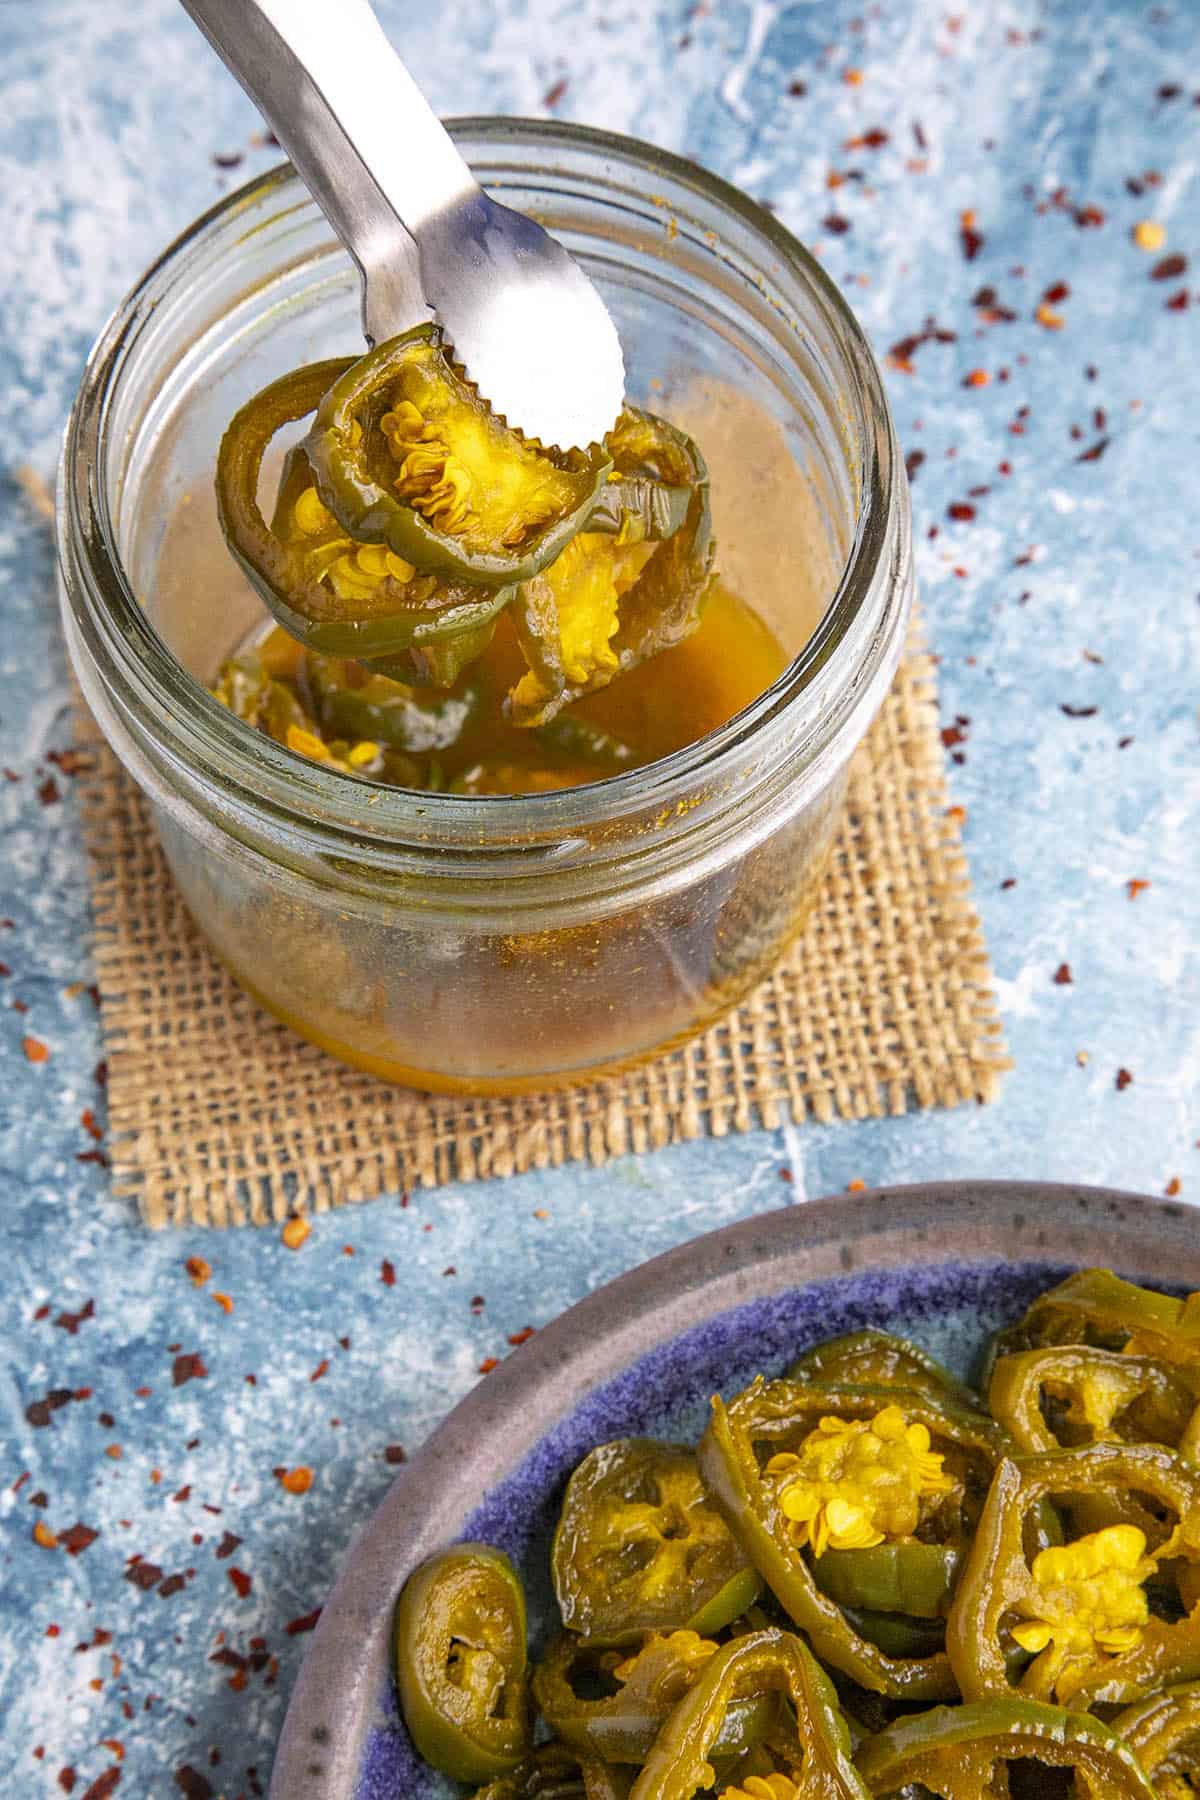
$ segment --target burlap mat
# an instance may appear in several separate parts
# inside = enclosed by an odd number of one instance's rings
[[[727,1019],[681,1050],[622,1075],[564,1091],[506,1099],[427,1096],[389,1086],[334,1062],[261,1012],[214,959],[175,892],[138,790],[92,731],[93,767],[84,782],[84,819],[91,866],[115,1193],[135,1199],[148,1225],[262,1222],[398,1190],[639,1152],[682,1140],[805,1118],[862,1117],[991,1098],[1007,1059],[989,985],[990,973],[960,841],[961,811],[948,805],[932,659],[912,650],[853,768],[847,813],[824,889],[807,929],[775,974]]]

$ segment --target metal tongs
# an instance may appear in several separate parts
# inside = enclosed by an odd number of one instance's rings
[[[364,333],[372,345],[435,317],[469,379],[506,422],[548,447],[586,446],[603,438],[615,422],[623,397],[623,358],[615,327],[595,287],[562,245],[529,218],[492,200],[481,188],[382,30],[368,0],[182,0],[186,9],[267,119],[304,182],[360,269]]]

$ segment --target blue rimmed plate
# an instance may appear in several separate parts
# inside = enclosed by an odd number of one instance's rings
[[[508,1551],[526,1578],[534,1636],[549,1619],[548,1545],[566,1477],[593,1444],[624,1434],[698,1437],[714,1390],[732,1394],[758,1373],[777,1374],[804,1348],[826,1337],[872,1324],[908,1334],[966,1377],[989,1332],[1018,1315],[1033,1295],[1076,1268],[1099,1265],[1156,1285],[1200,1289],[1200,1215],[1195,1208],[1125,1193],[1029,1182],[927,1184],[803,1203],[707,1235],[642,1265],[569,1310],[472,1391],[398,1477],[354,1545],[314,1635],[290,1704],[273,1771],[271,1800],[437,1800],[456,1792],[415,1759],[396,1709],[387,1659],[393,1603],[410,1570],[433,1550],[461,1538],[483,1539]]]

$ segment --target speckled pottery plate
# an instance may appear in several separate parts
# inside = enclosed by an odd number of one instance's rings
[[[458,1792],[415,1759],[397,1711],[387,1662],[393,1603],[410,1570],[433,1550],[462,1537],[489,1541],[511,1554],[527,1582],[534,1641],[549,1622],[548,1544],[565,1480],[591,1445],[630,1432],[698,1437],[714,1390],[733,1394],[757,1373],[778,1374],[804,1347],[831,1335],[872,1325],[903,1331],[967,1376],[988,1333],[1020,1312],[1036,1292],[1081,1266],[1106,1265],[1135,1280],[1200,1289],[1200,1215],[1188,1207],[1117,1191],[1015,1182],[932,1184],[804,1203],[706,1235],[640,1267],[575,1306],[481,1382],[398,1477],[356,1543],[320,1620],[291,1701],[273,1772],[271,1800],[438,1800]]]

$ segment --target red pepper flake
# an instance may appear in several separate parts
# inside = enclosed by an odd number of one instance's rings
[[[386,1462],[390,1465],[401,1465],[407,1462],[407,1452],[401,1444],[392,1444],[385,1447],[383,1454]]]
[[[1042,298],[1045,303],[1052,306],[1059,304],[1070,297],[1071,290],[1068,283],[1064,281],[1058,281],[1044,291]]]
[[[176,1573],[167,1577],[159,1586],[157,1592],[162,1599],[169,1599],[186,1587],[186,1577],[182,1574]]]
[[[56,1389],[50,1391],[43,1399],[32,1402],[25,1408],[25,1418],[30,1425],[36,1428],[49,1427],[52,1423],[51,1414],[71,1402],[73,1396],[70,1389]]]
[[[77,1556],[87,1549],[100,1535],[98,1531],[78,1522],[59,1535],[59,1541],[70,1555]]]
[[[314,1478],[313,1471],[309,1466],[302,1465],[279,1472],[278,1478],[283,1489],[292,1495],[302,1495],[308,1492],[312,1486]]]
[[[1065,324],[1064,316],[1054,311],[1050,305],[1043,301],[1036,309],[1034,316],[1037,322],[1046,329],[1053,330],[1058,330],[1063,328]]]
[[[1180,253],[1173,253],[1159,260],[1150,271],[1150,280],[1163,281],[1174,279],[1185,273],[1188,267],[1188,258]]]
[[[53,1320],[54,1325],[65,1330],[72,1336],[77,1335],[81,1324],[95,1317],[95,1309],[94,1302],[90,1297],[83,1307],[76,1313],[65,1311]]]
[[[782,1166],[778,1172],[780,1179],[789,1184],[794,1184],[794,1179],[793,1170],[788,1166]]]
[[[989,384],[990,376],[988,372],[981,368],[975,368],[964,376],[962,385],[967,388],[981,388]]]
[[[528,1342],[536,1333],[536,1328],[528,1326],[508,1336],[508,1343],[514,1347],[518,1347]]]
[[[1190,298],[1187,288],[1182,288],[1164,302],[1165,309],[1180,312],[1187,309],[1190,303]]]
[[[126,1570],[123,1578],[147,1592],[158,1587],[163,1578],[164,1573],[161,1567],[138,1557]]]
[[[252,1592],[253,1580],[251,1576],[236,1566],[232,1566],[227,1572],[229,1578],[240,1598],[246,1598]]]
[[[482,1375],[487,1375],[494,1371],[499,1365],[499,1359],[490,1355],[482,1361],[478,1367],[478,1372]]]
[[[860,1178],[853,1178],[847,1185],[847,1192],[861,1192],[866,1190],[866,1183],[864,1179]]]
[[[970,522],[976,518],[976,508],[968,502],[954,502],[946,509],[949,519],[959,522]]]
[[[1078,706],[1067,703],[1060,703],[1060,711],[1066,716],[1073,719],[1080,719],[1095,716],[1098,711],[1098,706]]]
[[[836,213],[831,213],[822,220],[823,228],[837,236],[844,235],[852,229],[852,222],[844,216]]]
[[[219,1560],[226,1560],[242,1543],[242,1538],[226,1529],[220,1542],[215,1551],[215,1557]]]
[[[443,1278],[449,1277],[453,1277],[457,1275],[457,1269],[455,1265],[448,1265],[442,1272]]]
[[[1054,983],[1058,985],[1073,985],[1073,978],[1070,966],[1067,962],[1061,962],[1053,977]]]
[[[192,1489],[190,1484],[184,1484],[172,1497],[173,1503],[185,1503],[191,1496]]]
[[[395,1286],[396,1276],[394,1265],[390,1260],[385,1258],[382,1261],[380,1278],[384,1286],[389,1287]]]
[[[206,1777],[189,1765],[182,1765],[173,1773],[176,1786],[180,1788],[186,1800],[211,1800],[214,1792],[211,1784]]]
[[[1148,879],[1131,878],[1126,883],[1129,900],[1136,900],[1140,894],[1148,889],[1151,884]]]
[[[234,1302],[231,1296],[222,1292],[214,1291],[211,1297],[215,1303],[219,1305],[226,1315],[232,1314],[234,1307]]]
[[[185,1268],[193,1283],[198,1287],[204,1286],[211,1279],[212,1271],[210,1263],[204,1258],[197,1256],[189,1256],[185,1262]]]
[[[1074,460],[1079,463],[1088,463],[1098,461],[1104,454],[1111,441],[1109,435],[1104,435],[1087,449],[1079,454]]]
[[[1115,1079],[1115,1087],[1118,1092],[1124,1091],[1133,1081],[1133,1074],[1127,1069],[1123,1067],[1118,1069]]]
[[[977,215],[974,209],[967,209],[960,214],[960,241],[964,257],[969,262],[974,260],[985,244],[984,236],[977,230]]]
[[[918,470],[926,460],[926,451],[919,449],[911,450],[906,456],[905,461],[906,472],[910,483],[914,480]]]
[[[207,1378],[209,1372],[199,1353],[185,1353],[175,1357],[172,1370],[173,1386],[178,1387],[193,1379]]]
[[[1164,1190],[1165,1196],[1173,1198],[1178,1196],[1181,1191],[1181,1181],[1178,1176],[1174,1176],[1167,1183]]]
[[[22,1039],[22,1046],[26,1059],[32,1064],[43,1064],[49,1060],[51,1052],[48,1046],[40,1040],[28,1034]]]
[[[104,1133],[96,1120],[92,1108],[84,1108],[80,1116],[80,1123],[88,1134],[97,1142],[101,1141]]]
[[[43,1304],[38,1307],[33,1316],[35,1322],[40,1322],[49,1316],[51,1309],[49,1304]]]
[[[119,1766],[113,1766],[96,1780],[84,1793],[83,1800],[108,1800],[121,1781],[121,1770]]]
[[[58,1772],[57,1780],[60,1787],[65,1792],[69,1794],[73,1791],[77,1780],[76,1771],[70,1766],[66,1766]]]
[[[329,1368],[329,1362],[327,1358],[323,1358],[314,1370],[310,1375],[309,1379],[311,1384],[323,1378]]]
[[[286,1221],[281,1232],[281,1240],[286,1247],[294,1251],[299,1250],[311,1233],[311,1226],[304,1216],[294,1216]]]
[[[101,1739],[101,1746],[109,1750],[118,1762],[123,1761],[125,1753],[124,1745],[121,1740],[115,1738]]]
[[[51,1550],[57,1549],[59,1544],[58,1538],[43,1521],[39,1519],[35,1523],[32,1529],[32,1539],[40,1548]]]
[[[562,77],[553,83],[543,96],[542,103],[546,109],[553,110],[562,100],[568,90],[568,77]]]
[[[105,1168],[110,1166],[108,1157],[99,1149],[94,1148],[84,1152],[77,1153],[75,1159],[79,1164],[93,1164]]]
[[[38,800],[43,807],[48,807],[61,802],[61,791],[54,776],[48,774],[38,786],[36,791]]]
[[[55,1639],[61,1635],[61,1629],[59,1625],[55,1623],[51,1623],[47,1627],[44,1635],[48,1638]]]
[[[298,1617],[288,1622],[285,1627],[286,1634],[290,1636],[302,1635],[312,1631],[320,1619],[322,1611],[322,1607],[318,1607],[309,1613]]]

